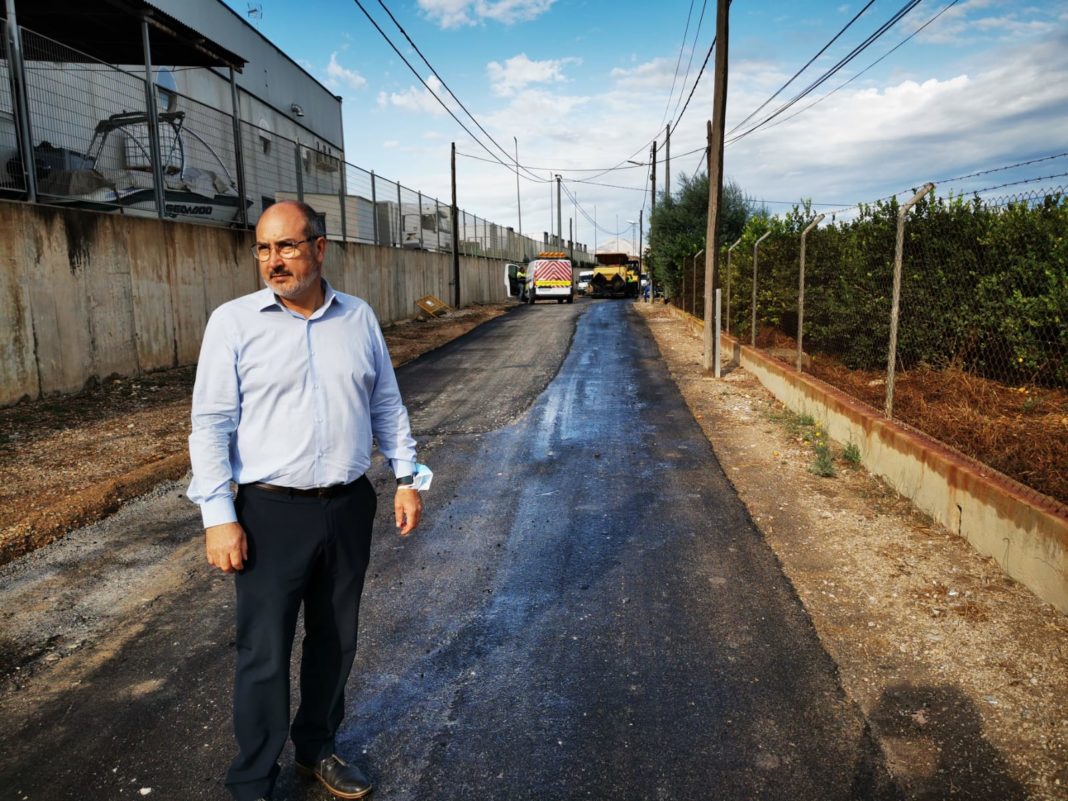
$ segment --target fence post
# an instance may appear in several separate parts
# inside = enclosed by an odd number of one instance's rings
[[[803,345],[802,343],[803,337],[804,304],[805,274],[806,240],[808,233],[824,219],[825,214],[819,214],[803,231],[801,235],[800,249],[798,311],[797,334],[797,345],[796,368],[798,372],[802,372]]]
[[[146,123],[148,129],[155,201],[158,216],[161,220],[166,217],[165,202],[165,189],[162,162],[162,152],[159,134],[158,104],[152,72],[149,25],[146,17],[141,20],[142,43],[145,71],[145,85]],[[35,163],[31,152],[31,163]]]
[[[239,98],[234,69],[230,65],[229,70],[229,81],[231,93],[232,118],[235,153],[235,169],[237,185],[239,209],[239,214],[238,218],[242,225],[248,226],[248,205],[246,201],[247,191],[244,167],[244,157],[242,140]]]
[[[885,404],[884,413],[887,418],[892,418],[899,312],[901,275],[902,269],[905,221],[908,211],[926,195],[934,190],[935,185],[928,181],[899,212],[896,236],[891,315]]]
[[[397,201],[398,221],[397,238],[395,242],[395,246],[403,246],[404,233],[403,212],[402,205],[401,184],[397,180]]]
[[[697,266],[698,258],[704,255],[704,249],[702,249],[692,257],[691,267],[692,265],[692,308],[691,315],[696,316],[697,295],[696,294],[696,284]]]
[[[9,68],[9,76],[12,86],[12,94],[16,109],[16,121],[18,125],[19,147],[25,179],[25,187],[28,202],[38,202],[37,181],[32,129],[29,110],[21,33],[21,29],[17,24],[14,0],[6,0],[5,47]]]
[[[296,177],[298,200],[304,202],[303,179],[301,156],[300,150],[301,148],[300,142],[295,142],[295,147],[294,151],[295,161]]]
[[[731,297],[731,275],[732,271],[731,260],[732,252],[735,247],[741,243],[742,239],[740,236],[727,250],[727,269],[726,292],[726,310],[725,331],[731,332],[730,321]]]
[[[340,219],[342,242],[347,241],[346,197],[346,193],[347,163],[338,157],[340,175],[339,186],[339,203]]]
[[[753,264],[752,310],[751,311],[751,346],[755,348],[757,316],[757,287],[758,265],[758,252],[760,244],[771,234],[771,231],[767,231],[758,239],[754,245]]]
[[[419,237],[419,245],[420,249],[424,249],[423,216],[423,197],[420,190],[418,193],[418,215]]]
[[[435,198],[435,222],[436,244],[436,249],[440,251],[441,247],[440,226],[441,228],[440,205],[439,199]]]
[[[370,170],[371,186],[372,217],[373,227],[373,243],[379,246],[379,230],[378,207],[376,193],[376,178],[374,170]]]

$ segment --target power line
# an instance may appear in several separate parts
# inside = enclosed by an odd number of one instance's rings
[[[792,119],[822,102],[843,88],[859,78],[869,70],[884,60],[934,22],[951,8],[961,1],[959,0],[952,0],[930,19],[879,58],[874,61],[855,75],[807,106],[786,117],[780,119],[768,126],[769,128],[778,126]]]
[[[685,85],[690,73],[701,29],[708,4],[708,0],[704,0],[698,22],[693,44],[690,49],[690,54],[687,66],[686,72],[683,78],[683,85]],[[679,107],[682,101],[682,95],[680,91],[680,95],[672,115],[672,119],[678,119]],[[694,87],[698,84],[695,82]]]
[[[774,119],[805,97],[829,79],[884,34],[895,24],[915,8],[922,0],[910,0],[888,20],[830,69],[774,112],[755,125],[739,134],[727,140],[726,144],[731,144],[754,132]]]
[[[448,106],[429,86],[426,82],[369,13],[359,0],[353,0],[356,4],[379,33],[420,82],[434,98],[469,136],[497,162],[511,171],[512,167],[499,159],[481,140],[472,133]]]
[[[757,108],[744,119],[727,132],[728,136],[743,126],[770,103],[795,80],[818,58],[829,48],[874,4],[875,0],[870,1],[811,58],[788,80]]]
[[[522,168],[529,173],[528,169],[524,167],[504,148],[500,145],[467,108],[459,98],[451,89],[415,43],[388,7],[383,0],[378,0],[379,4],[393,22],[396,27],[419,56],[427,67],[469,118],[473,121],[476,127],[505,155],[506,159],[518,169]],[[361,5],[358,0],[356,5]]]
[[[671,87],[665,103],[665,107],[660,125],[663,126],[664,122],[667,118],[668,109],[671,105],[671,101],[679,74],[679,69],[681,65],[681,59],[686,47],[689,28],[693,10],[694,0],[690,0],[690,3],[684,33],[680,47]]]

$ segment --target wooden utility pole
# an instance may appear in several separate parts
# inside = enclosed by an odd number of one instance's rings
[[[713,111],[709,134],[709,198],[706,236],[703,349],[703,367],[706,372],[712,372],[719,366],[719,333],[716,329],[715,293],[718,277],[718,236],[720,204],[722,195],[725,116],[727,93],[729,0],[717,0],[717,19]]]
[[[456,163],[456,147],[454,141],[451,148],[451,179],[452,199],[451,206],[452,249],[453,283],[454,287],[453,298],[453,306],[457,309],[461,307],[460,271],[458,219],[457,198]]]
[[[651,177],[652,190],[651,195],[651,210],[655,211],[656,199],[656,168],[657,144],[654,140],[651,146],[651,164],[652,168]]]
[[[670,198],[670,138],[671,128],[670,123],[666,126],[665,133],[665,157],[664,180],[664,190],[666,198]]]

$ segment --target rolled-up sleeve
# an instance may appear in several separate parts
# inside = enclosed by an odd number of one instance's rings
[[[401,396],[394,369],[391,362],[385,340],[377,321],[372,319],[370,327],[375,359],[376,378],[370,402],[370,412],[372,431],[381,452],[390,462],[394,475],[398,477],[412,474],[416,460],[416,442],[411,434],[409,417]]]
[[[189,443],[192,477],[187,493],[188,497],[200,506],[204,528],[237,520],[230,485],[234,474],[231,459],[231,442],[240,420],[240,392],[237,369],[236,343],[225,316],[217,310],[210,318],[203,337],[192,398],[192,422]]]

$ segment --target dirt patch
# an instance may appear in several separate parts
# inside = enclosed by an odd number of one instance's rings
[[[783,566],[828,652],[836,660],[844,689],[865,713],[897,782],[908,798],[1068,799],[1068,619],[1006,576],[992,560],[978,555],[966,541],[933,523],[880,481],[853,465],[841,444],[829,441],[813,422],[788,412],[749,374],[734,368],[720,381],[702,374],[700,340],[663,306],[638,303],[668,366],[727,474]]]
[[[88,385],[81,393],[26,402],[0,410],[0,565],[55,539],[72,528],[90,523],[114,511],[120,503],[144,492],[160,481],[180,477],[188,468],[189,404],[196,368],[186,367],[129,378],[114,377]],[[395,367],[460,336],[483,322],[505,313],[514,303],[469,306],[432,320],[412,320],[386,327],[384,332]]]

